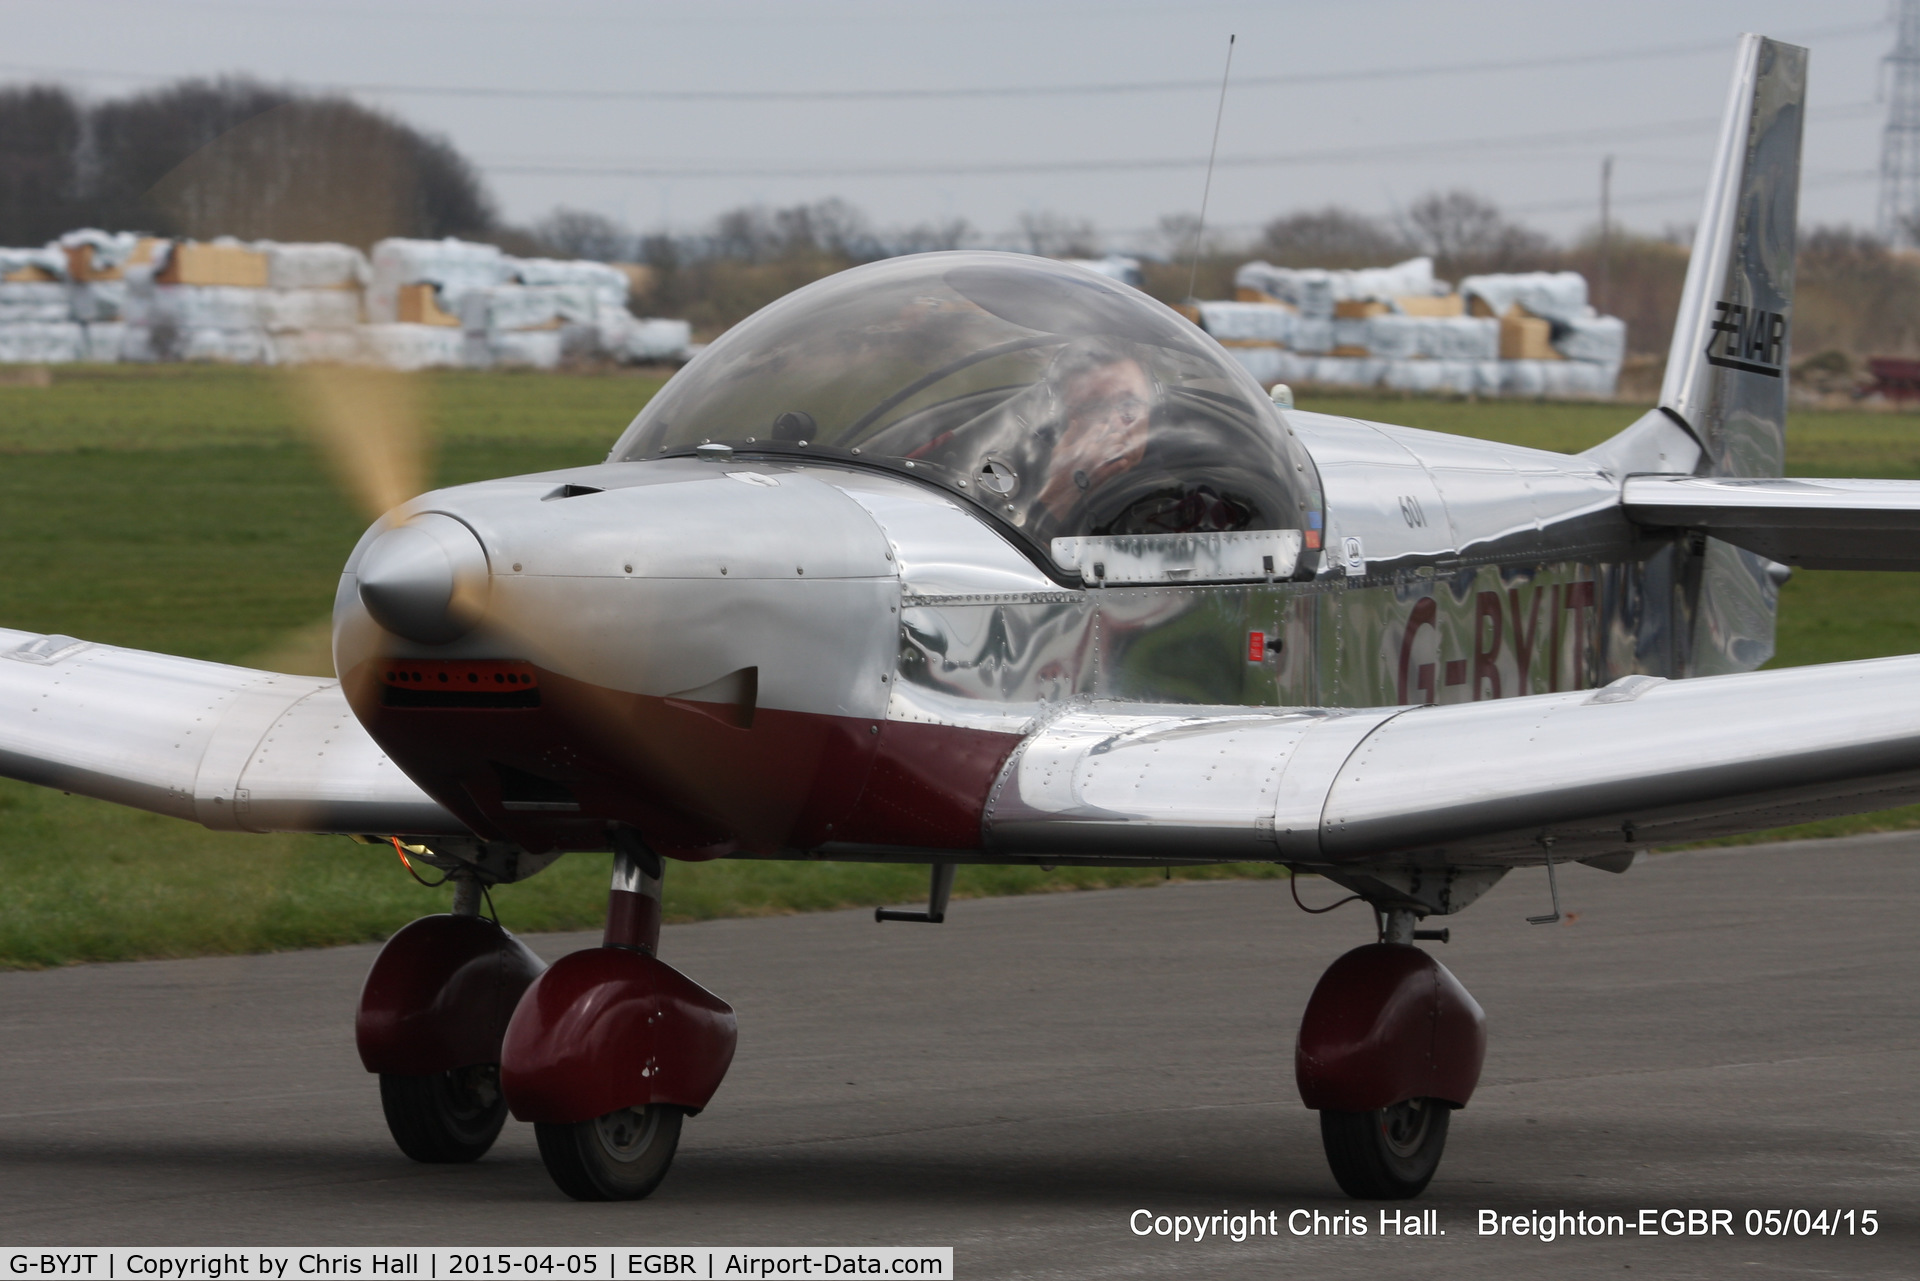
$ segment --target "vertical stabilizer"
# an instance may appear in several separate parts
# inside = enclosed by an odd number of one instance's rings
[[[1736,70],[1691,256],[1661,394],[1660,406],[1688,426],[1707,453],[1706,471],[1719,476],[1767,477],[1782,476],[1800,163],[1808,51],[1749,33],[1741,38]]]

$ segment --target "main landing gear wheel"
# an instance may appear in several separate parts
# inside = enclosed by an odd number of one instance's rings
[[[584,1201],[638,1200],[647,1196],[658,1186],[670,1167],[680,1135],[684,1113],[678,1107],[660,1104],[623,1109],[576,1124],[537,1123],[536,1136],[543,1161],[554,1182],[570,1197]]]
[[[1442,1100],[1414,1099],[1370,1112],[1320,1111],[1323,1146],[1336,1181],[1347,1194],[1358,1199],[1408,1199],[1421,1193],[1436,1172],[1444,1149],[1451,1110]]]
[[[389,1130],[402,1152],[415,1161],[436,1164],[470,1162],[482,1156],[495,1141],[504,1123],[509,1109],[501,1090],[498,1064],[481,1064],[425,1076],[386,1074],[380,1076],[381,1099]]]

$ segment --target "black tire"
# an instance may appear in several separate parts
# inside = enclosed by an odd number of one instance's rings
[[[417,1162],[437,1164],[470,1162],[482,1156],[494,1144],[509,1111],[499,1084],[498,1064],[481,1064],[426,1076],[382,1074],[380,1080],[382,1106],[390,1132],[403,1153]]]
[[[1323,1145],[1335,1179],[1350,1197],[1373,1200],[1407,1199],[1419,1195],[1433,1177],[1443,1153],[1452,1109],[1439,1099],[1416,1099],[1371,1112],[1320,1111]]]
[[[639,1200],[650,1194],[666,1175],[676,1151],[684,1115],[680,1108],[662,1104],[620,1110],[592,1120],[573,1124],[537,1123],[536,1135],[543,1162],[556,1185],[568,1196],[581,1201]]]

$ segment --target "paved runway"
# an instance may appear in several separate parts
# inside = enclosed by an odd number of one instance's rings
[[[1619,877],[1576,866],[1562,873],[1569,924],[1530,928],[1522,916],[1546,909],[1545,875],[1521,871],[1453,922],[1454,943],[1435,949],[1488,1010],[1492,1039],[1485,1077],[1427,1196],[1444,1237],[1295,1237],[1283,1231],[1291,1210],[1346,1211],[1291,1082],[1291,1039],[1310,988],[1328,961],[1372,932],[1363,908],[1302,916],[1281,883],[1213,883],[957,903],[944,926],[875,925],[865,912],[669,927],[662,955],[739,1009],[740,1054],[713,1107],[687,1125],[677,1166],[655,1198],[635,1205],[575,1205],[548,1184],[527,1127],[511,1123],[494,1153],[471,1167],[416,1167],[393,1149],[351,1043],[352,1006],[374,948],[0,974],[0,1243],[17,1244],[952,1244],[960,1276],[1617,1276],[1627,1269],[1669,1277],[1824,1273],[1912,1277],[1920,1265],[1920,838],[1904,835],[1663,856]],[[1878,1210],[1877,1236],[1488,1239],[1475,1234],[1480,1209],[1624,1215],[1676,1207],[1733,1210]],[[1129,1231],[1134,1210],[1193,1215],[1278,1211],[1282,1236],[1182,1244]],[[594,939],[547,935],[529,940],[550,959]]]

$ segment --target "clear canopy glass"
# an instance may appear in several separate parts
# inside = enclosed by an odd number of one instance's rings
[[[1196,325],[1139,291],[1074,266],[1014,253],[956,252],[906,256],[848,270],[797,291],[732,328],[668,382],[615,444],[613,461],[688,454],[704,442],[725,442],[739,453],[858,461],[911,475],[973,502],[1045,553],[1054,537],[1304,529],[1319,506],[1313,467],[1258,384]]]

